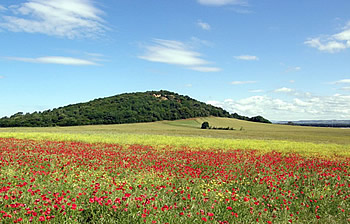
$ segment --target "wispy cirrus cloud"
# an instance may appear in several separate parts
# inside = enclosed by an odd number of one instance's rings
[[[247,5],[247,1],[243,0],[197,0],[197,2],[203,5],[213,6],[217,6],[232,5]]]
[[[322,51],[330,53],[334,53],[339,52],[348,48],[350,48],[350,20],[347,25],[343,27],[343,31],[332,35],[327,35],[324,37],[308,38],[304,43],[309,46],[317,49],[320,51]]]
[[[341,79],[343,80],[339,80],[332,82],[328,83],[334,85],[339,85],[344,87],[339,88],[339,90],[346,91],[350,91],[350,79]]]
[[[203,72],[217,72],[221,70],[220,68],[216,67],[206,66],[211,63],[203,59],[201,54],[197,52],[192,50],[191,47],[182,42],[173,40],[154,39],[152,44],[148,45],[144,47],[146,51],[143,55],[139,56],[139,58],[147,61],[163,63],[177,65],[185,67],[192,70]]]
[[[100,17],[105,13],[96,7],[95,7],[92,0],[27,0],[26,2],[8,7],[7,14],[0,19],[0,28],[6,29],[13,32],[41,33],[48,35],[69,38],[71,39],[83,37],[94,38],[105,32],[107,28],[104,24],[104,20]]]
[[[209,31],[210,29],[211,31],[211,26],[207,23],[200,21],[197,22],[197,27],[198,25],[201,29]]]
[[[50,64],[54,64],[69,65],[78,66],[95,65],[99,65],[93,61],[82,59],[69,57],[53,56],[47,56],[45,57],[32,58],[20,57],[6,57],[7,60],[18,61],[31,63]]]
[[[251,90],[248,92],[255,93],[261,93],[265,91],[261,89],[254,89],[256,90]]]
[[[249,84],[253,84],[257,82],[258,81],[232,81],[231,84],[234,85],[238,85]]]
[[[298,66],[294,66],[296,67],[289,67],[284,71],[287,73],[292,72],[296,72],[301,70],[302,68]]]
[[[217,72],[221,71],[221,68],[215,67],[208,67],[204,66],[201,66],[197,67],[190,67],[191,70],[202,72]]]
[[[234,58],[238,60],[254,61],[258,61],[260,59],[256,56],[252,55],[241,55],[239,56],[235,56]]]
[[[342,90],[345,91],[350,91],[350,86],[346,87],[339,88]]]
[[[332,84],[350,84],[350,79],[341,79],[343,80],[340,80],[336,81],[330,83]]]
[[[0,11],[4,11],[8,9],[4,7],[5,6],[0,5]]]

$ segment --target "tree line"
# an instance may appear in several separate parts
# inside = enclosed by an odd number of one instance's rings
[[[81,103],[44,111],[25,114],[21,112],[15,114],[9,117],[4,117],[0,119],[0,127],[41,127],[64,126],[89,125],[106,124],[119,124],[128,123],[149,122],[165,120],[173,120],[200,117],[214,116],[221,117],[227,117],[258,122],[262,122],[269,123],[269,121],[260,116],[250,118],[236,114],[231,114],[223,109],[193,99],[187,96],[180,95],[169,91],[162,90],[160,91],[153,91],[133,93],[127,93],[105,98],[96,99],[85,103]]]

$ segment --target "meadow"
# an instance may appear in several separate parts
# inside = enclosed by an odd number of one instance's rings
[[[135,144],[148,145],[158,148],[165,147],[169,145],[175,147],[187,147],[205,149],[251,149],[263,152],[275,151],[280,152],[291,152],[309,155],[337,157],[350,157],[350,129],[305,127],[281,125],[257,123],[227,118],[209,117],[174,121],[166,121],[146,123],[107,125],[97,125],[65,127],[23,128],[0,128],[0,137],[43,140],[47,139],[57,141],[76,141],[90,143]],[[218,127],[231,127],[235,129],[234,131],[220,130],[204,130],[200,129],[201,125],[204,121],[208,121],[210,125]]]
[[[350,223],[350,152],[350,130],[340,129],[300,127],[253,123],[230,119],[212,117],[175,121],[121,125],[39,128],[0,128],[0,223],[37,223],[42,222],[61,223],[258,223]],[[234,127],[234,131],[216,130],[200,130],[200,124],[207,120],[211,125],[221,127]]]
[[[166,121],[143,123],[108,125],[95,125],[83,126],[61,127],[33,128],[0,128],[0,133],[5,132],[33,132],[56,133],[81,134],[92,134],[113,135],[124,134],[153,135],[199,137],[234,139],[283,140],[298,142],[326,143],[343,144],[350,144],[350,129],[330,128],[320,128],[282,125],[257,123],[234,119],[214,117],[208,117],[204,118],[198,118],[173,121]],[[232,127],[236,131],[206,130],[200,130],[201,124],[206,120],[211,126],[222,127]]]

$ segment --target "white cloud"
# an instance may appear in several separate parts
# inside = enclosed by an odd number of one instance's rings
[[[197,0],[200,4],[205,5],[212,6],[216,6],[233,5],[245,5],[247,4],[246,1],[240,0]]]
[[[276,89],[275,88],[274,92],[281,93],[290,93],[296,91],[294,90],[289,88],[283,87],[282,88]]]
[[[188,67],[192,70],[202,72],[217,72],[221,71],[221,69],[216,67]]]
[[[346,91],[350,91],[350,87],[342,87],[341,90]]]
[[[146,46],[147,51],[145,55],[139,57],[146,60],[150,61],[157,62],[172,64],[188,66],[199,65],[207,64],[207,62],[199,57],[202,56],[197,52],[192,51],[184,44],[182,42],[170,40],[154,39],[155,44],[153,45]]]
[[[331,83],[332,84],[350,84],[350,79],[341,79],[343,80],[339,80]]]
[[[272,120],[289,120],[312,119],[350,119],[350,96],[340,94],[332,96],[313,96],[302,98],[295,98],[291,100],[285,100],[268,96],[254,96],[237,100],[229,99],[222,101],[208,101],[209,104],[222,107],[232,113],[236,112],[236,113],[247,116],[254,116],[261,115]]]
[[[293,67],[288,67],[285,71],[286,73],[300,71],[301,69],[301,67],[297,66]]]
[[[85,52],[86,55],[98,58],[101,57],[103,57],[106,56],[100,53],[97,53]]]
[[[200,21],[199,22],[198,20],[197,25],[204,30],[209,30],[207,31],[211,30],[211,26],[207,23]]]
[[[264,90],[258,89],[254,90],[250,90],[249,92],[254,93],[260,93],[264,92]]]
[[[8,9],[4,7],[5,6],[0,5],[0,11],[6,11]]]
[[[250,55],[241,55],[239,56],[235,56],[234,58],[238,60],[244,60],[253,61],[255,60],[256,61],[260,59],[256,56]]]
[[[202,72],[217,72],[222,69],[216,67],[206,66],[209,62],[201,58],[201,54],[197,52],[192,50],[191,47],[179,41],[158,39],[155,39],[153,45],[149,45],[145,47],[146,51],[144,55],[139,56],[139,58],[149,61],[153,62],[157,62],[178,65],[187,67],[189,69]]]
[[[312,103],[303,101],[303,100],[296,98],[293,100],[295,105],[303,107],[312,105]]]
[[[6,78],[4,76],[0,76],[0,79]]]
[[[320,38],[314,38],[312,39],[308,39],[308,40],[304,42],[311,47],[317,48],[318,50],[327,52],[332,53],[338,52],[347,48],[350,47],[350,45],[337,41],[333,40],[327,41],[324,43],[321,42]]]
[[[200,39],[196,37],[191,37],[191,41],[190,42],[191,46],[195,48],[199,47],[204,46],[212,47],[213,45],[214,44],[209,41]]]
[[[95,62],[87,60],[76,58],[67,57],[55,56],[49,56],[45,57],[33,58],[13,57],[6,57],[6,59],[10,60],[34,63],[53,64],[72,65],[78,66],[87,65],[99,65],[95,63]]]
[[[28,0],[27,2],[17,5],[13,5],[9,7],[11,15],[3,16],[1,21],[0,19],[0,27],[16,32],[40,33],[49,35],[69,38],[71,39],[81,37],[90,37],[92,38],[101,35],[107,28],[103,25],[104,21],[100,16],[104,12],[95,7],[92,0]]]
[[[255,81],[234,81],[230,83],[233,85],[237,85],[248,84],[252,84],[257,82]]]
[[[295,83],[295,80],[291,80],[288,82],[292,83]]]
[[[334,53],[350,48],[350,22],[344,27],[342,32],[331,35],[324,38],[316,37],[318,38],[310,38],[304,42],[308,46],[316,48],[321,51],[329,52],[330,53]]]

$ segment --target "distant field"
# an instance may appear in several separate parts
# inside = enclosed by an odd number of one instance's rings
[[[221,138],[230,139],[247,139],[270,140],[281,140],[301,142],[323,143],[346,144],[350,144],[350,129],[328,128],[303,127],[272,124],[267,124],[250,122],[234,119],[226,118],[208,117],[206,118],[201,118],[173,121],[164,121],[148,123],[125,124],[113,125],[101,125],[85,126],[63,127],[37,128],[0,128],[0,132],[37,132],[60,133],[87,134],[128,134],[180,136]],[[232,127],[236,129],[235,131],[220,130],[201,130],[200,127],[203,121],[208,121],[211,126],[222,127]]]
[[[26,139],[65,141],[79,141],[93,143],[102,142],[100,143],[134,144],[149,145],[157,147],[164,147],[168,145],[178,147],[186,147],[206,149],[252,149],[264,152],[274,151],[286,153],[292,152],[301,154],[331,156],[343,156],[350,157],[350,130],[346,129],[316,128],[256,123],[226,118],[209,117],[174,121],[165,121],[149,123],[110,125],[40,128],[8,128],[0,129],[0,137],[10,137]],[[199,129],[203,121],[208,121],[211,126],[222,127],[231,127],[236,130],[205,130]]]

